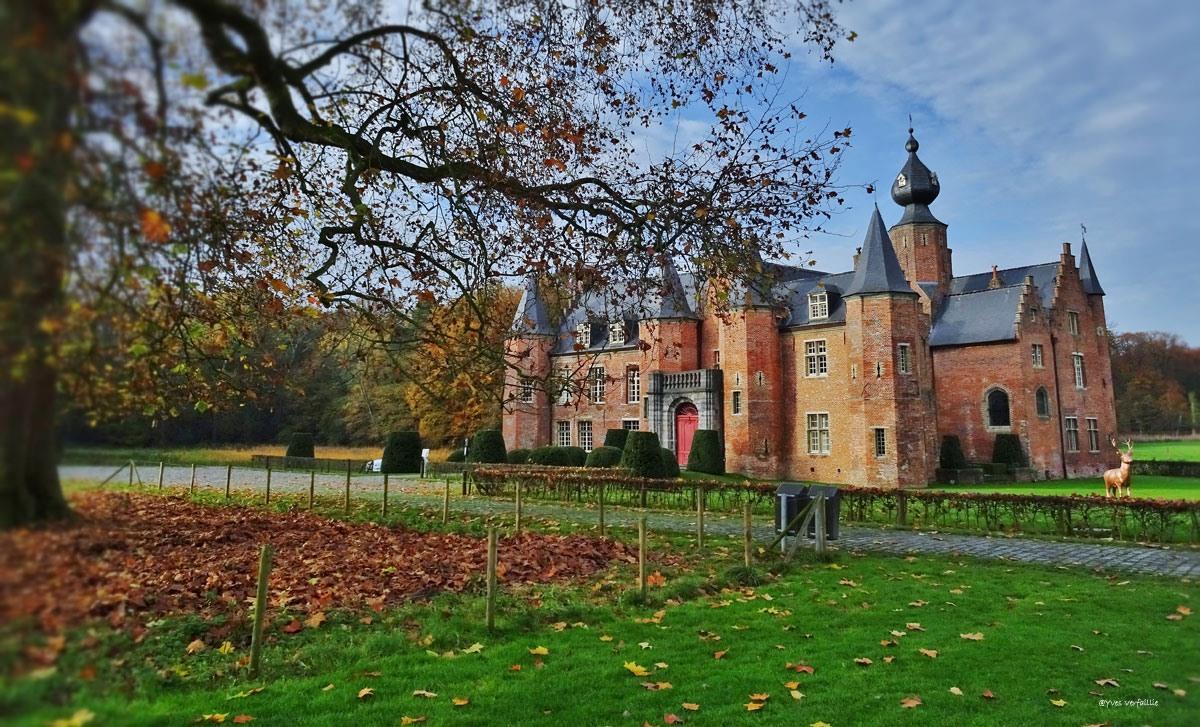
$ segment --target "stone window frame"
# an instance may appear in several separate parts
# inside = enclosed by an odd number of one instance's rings
[[[1012,396],[1010,391],[1004,386],[997,384],[992,384],[984,390],[981,406],[983,422],[988,433],[1008,433],[1012,431],[1013,414],[1012,409]],[[1009,423],[1002,425],[992,425],[990,400],[993,392],[1001,392],[1006,396]]]
[[[888,453],[887,448],[886,431],[886,427],[872,427],[872,439],[874,454],[876,458],[881,458],[886,457]]]
[[[533,404],[535,399],[535,387],[534,380],[530,377],[526,376],[522,376],[519,385],[520,390],[519,395],[520,402],[524,404]]]
[[[810,456],[829,456],[832,450],[831,420],[828,411],[817,411],[815,412],[805,412],[806,438],[807,451]],[[814,433],[816,436],[814,447]]]
[[[804,359],[805,363],[804,374],[805,378],[823,378],[828,377],[829,370],[828,361],[828,344],[826,338],[808,339],[804,340],[805,348]],[[819,343],[820,349],[815,349]]]
[[[1097,453],[1101,451],[1100,446],[1101,446],[1100,439],[1098,417],[1086,417],[1085,420],[1087,427],[1089,450],[1090,453]]]
[[[829,308],[828,293],[824,291],[809,293],[807,297],[809,317],[809,320],[822,320],[829,318]]]
[[[1079,336],[1080,334],[1079,315],[1077,311],[1069,310],[1066,313],[1067,328],[1069,333],[1074,336]]]
[[[1070,453],[1079,453],[1079,439],[1078,416],[1068,416],[1064,418],[1064,428],[1066,447],[1066,451]]]
[[[1087,386],[1086,369],[1083,352],[1076,351],[1072,353],[1072,367],[1073,379],[1076,390],[1086,390]]]
[[[576,421],[577,435],[579,445],[584,451],[589,452],[593,449],[594,441],[594,431],[591,419],[585,419]]]
[[[574,333],[575,345],[585,349],[591,347],[591,322],[585,320],[576,325]]]
[[[571,446],[571,431],[572,429],[570,420],[560,420],[556,422],[557,431],[556,434],[556,440],[559,446]]]
[[[631,404],[636,404],[641,402],[641,389],[640,366],[636,365],[627,365],[625,369],[626,403]]]
[[[913,373],[911,350],[912,348],[911,344],[906,342],[897,343],[897,373],[905,375],[909,375]]]
[[[742,415],[743,413],[742,390],[733,390],[731,393],[731,401],[730,410],[732,415]]]
[[[1041,369],[1045,368],[1044,357],[1044,345],[1040,343],[1031,343],[1031,355],[1032,365],[1034,368]]]
[[[640,431],[640,419],[636,418],[626,418],[621,421],[623,429],[627,431]]]
[[[720,349],[713,349],[712,353],[713,355],[713,369],[720,369],[721,367]]]
[[[603,365],[594,365],[589,368],[589,388],[590,402],[593,404],[603,404],[606,393],[606,386],[605,369]]]
[[[1042,419],[1049,419],[1052,415],[1052,409],[1048,389],[1044,386],[1039,386],[1035,391],[1035,412],[1038,417]],[[1043,412],[1042,404],[1043,400],[1045,403],[1045,408]]]
[[[764,371],[760,370],[755,372],[756,385],[761,388],[766,386],[767,382],[766,375]]]

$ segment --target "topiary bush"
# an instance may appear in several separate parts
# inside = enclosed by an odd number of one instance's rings
[[[314,438],[312,433],[300,432],[296,432],[291,435],[290,441],[285,454],[286,457],[311,458],[315,457],[315,451]]]
[[[645,431],[630,431],[622,454],[621,466],[629,471],[633,476],[653,478],[660,478],[664,476],[664,469],[660,443],[656,433]]]
[[[530,454],[530,449],[517,448],[509,451],[507,455],[507,460],[509,464],[527,464]]]
[[[421,471],[421,453],[422,445],[419,434],[414,431],[401,431],[389,433],[383,453],[381,467],[382,473],[413,473]]]
[[[964,469],[967,465],[966,459],[962,449],[961,443],[957,435],[945,435],[942,439],[940,454],[940,467],[943,469]]]
[[[587,452],[579,447],[542,446],[530,451],[527,462],[531,464],[566,467],[584,467],[587,460]]]
[[[457,463],[464,462],[466,458],[464,451],[461,447],[455,447],[447,457],[446,462]]]
[[[720,440],[719,433],[715,430],[700,429],[695,432],[686,468],[691,471],[712,474],[725,474],[725,469],[724,455]]]
[[[470,443],[466,461],[474,463],[507,463],[507,453],[502,434],[498,429],[480,430]]]
[[[616,447],[606,445],[594,449],[587,455],[585,466],[591,468],[591,467],[604,468],[617,467],[621,464],[622,450]],[[611,432],[616,430],[608,430]]]
[[[670,478],[676,478],[680,477],[680,470],[675,453],[666,448],[660,448],[662,460],[663,473],[663,477]]]
[[[992,463],[1005,464],[1014,467],[1025,467],[1027,462],[1025,454],[1019,438],[1016,434],[1006,433],[996,434],[992,459]]]
[[[607,447],[612,447],[620,450],[624,449],[630,429],[619,428],[621,429],[607,429],[603,446]]]

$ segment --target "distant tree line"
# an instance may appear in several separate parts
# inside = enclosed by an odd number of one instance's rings
[[[1112,344],[1113,383],[1120,431],[1127,434],[1184,434],[1200,432],[1200,348],[1188,346],[1178,335],[1161,332],[1133,332],[1113,335]]]

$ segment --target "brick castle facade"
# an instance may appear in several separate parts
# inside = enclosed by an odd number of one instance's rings
[[[754,281],[731,290],[732,311],[717,313],[702,282],[680,276],[669,262],[662,271],[661,291],[653,300],[616,308],[601,295],[584,295],[560,321],[550,321],[535,280],[528,280],[506,348],[512,371],[507,380],[503,433],[509,449],[546,445],[600,446],[608,428],[650,429],[685,463],[693,430],[719,430],[729,471],[761,476],[863,485],[918,487],[934,481],[943,435],[957,435],[969,461],[990,461],[997,433],[1016,434],[1037,478],[1095,475],[1111,464],[1109,438],[1117,430],[1102,290],[1084,242],[1078,261],[1066,243],[1055,262],[955,277],[946,226],[928,208],[940,191],[938,178],[917,157],[918,144],[910,129],[907,161],[891,186],[892,199],[904,209],[899,221],[887,229],[876,207],[852,271],[834,274],[764,261]]]

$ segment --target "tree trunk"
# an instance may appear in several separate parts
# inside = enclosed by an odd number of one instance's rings
[[[76,32],[87,16],[87,3],[47,2],[5,2],[0,10],[0,176],[0,234],[5,258],[0,266],[0,529],[67,517],[71,514],[58,480],[55,412],[58,348],[57,333],[64,314],[64,275],[69,259],[66,206],[72,182],[72,151],[71,112],[77,97]]]

